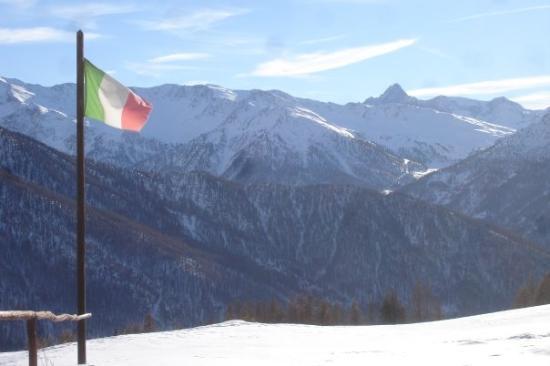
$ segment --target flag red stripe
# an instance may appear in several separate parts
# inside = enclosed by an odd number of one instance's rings
[[[130,130],[138,132],[143,128],[152,109],[152,105],[137,95],[130,91],[125,105],[122,112],[122,123],[121,128],[126,130]]]

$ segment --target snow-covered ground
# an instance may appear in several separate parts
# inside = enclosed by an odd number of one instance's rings
[[[176,331],[112,337],[88,341],[88,360],[90,365],[130,365],[134,366],[165,365],[301,365],[432,365],[550,365],[550,306],[541,306],[532,308],[501,312],[466,318],[428,323],[390,326],[349,326],[325,327],[298,325],[271,325],[234,321],[203,327]],[[39,364],[60,366],[76,364],[76,345],[72,343],[40,350]],[[0,366],[27,365],[27,352],[0,353]]]

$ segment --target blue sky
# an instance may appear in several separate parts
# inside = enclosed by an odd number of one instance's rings
[[[74,80],[74,32],[81,27],[86,33],[85,53],[88,59],[129,86],[149,86],[167,83],[188,84],[211,83],[237,89],[280,89],[297,96],[337,102],[360,101],[383,92],[388,85],[398,82],[411,94],[424,98],[438,94],[459,95],[482,99],[505,95],[529,107],[550,107],[550,1],[478,0],[465,1],[399,0],[277,0],[162,1],[150,2],[133,0],[79,1],[0,0],[0,75],[46,86]]]

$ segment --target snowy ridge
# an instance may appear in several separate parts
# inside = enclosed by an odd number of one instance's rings
[[[483,121],[471,117],[467,117],[451,113],[452,116],[458,119],[477,127],[476,130],[482,132],[492,135],[496,137],[503,137],[515,133],[516,131],[515,129],[506,127]]]
[[[405,187],[403,191],[416,197],[434,203],[447,206],[471,216],[485,219],[525,235],[545,246],[550,248],[550,232],[547,228],[550,224],[550,208],[548,204],[550,196],[550,176],[547,167],[550,162],[550,113],[541,121],[519,131],[515,134],[500,140],[492,147],[476,154],[456,164],[424,177],[417,182]]]
[[[539,161],[550,157],[550,112],[543,117],[541,122],[533,124],[528,128],[525,128],[509,138],[500,140],[493,148],[487,151],[488,155],[493,158],[513,159],[515,157],[526,160],[532,160]]]
[[[291,110],[292,116],[300,118],[305,118],[317,123],[328,129],[337,133],[345,137],[352,138],[356,137],[351,133],[345,129],[334,126],[330,124],[321,116],[312,111],[302,107],[297,107]]]
[[[164,158],[156,156],[140,165],[142,169],[160,171],[205,171],[218,176],[246,183],[308,184],[329,183],[363,184],[376,189],[382,189],[412,181],[415,173],[426,170],[421,164],[411,162],[372,142],[356,138],[354,134],[346,129],[329,123],[324,117],[309,109],[295,106],[291,98],[281,93],[253,91],[238,102],[234,111],[216,128],[175,149],[173,154]]]
[[[530,124],[539,120],[541,116],[546,112],[542,111],[525,110],[521,105],[510,100],[504,97],[499,97],[487,102],[480,101],[461,97],[454,97],[440,96],[426,101],[417,100],[416,103],[428,106],[437,110],[458,114],[464,116],[493,122],[497,124],[515,129],[520,129],[526,127]]]
[[[466,116],[450,108],[438,108],[438,104],[419,100],[409,96],[397,85],[393,85],[379,98],[369,98],[363,103],[351,103],[344,106],[313,101],[301,100],[305,105],[319,113],[337,125],[345,127],[356,132],[360,136],[387,147],[406,158],[423,163],[431,168],[442,168],[465,158],[473,152],[489,147],[502,137],[514,133],[516,128],[503,125],[496,121],[496,117],[486,113],[482,118],[470,110]],[[527,123],[523,115],[514,117],[522,120],[514,124],[526,125],[540,118],[540,113],[534,113]],[[480,105],[485,102],[476,102]]]
[[[103,338],[88,341],[88,358],[92,364],[107,366],[136,366],[188,364],[199,365],[309,365],[332,364],[353,366],[371,363],[379,365],[415,365],[436,366],[443,365],[458,366],[515,365],[546,366],[550,361],[548,346],[550,336],[547,325],[550,321],[550,305],[488,314],[468,318],[426,323],[391,326],[352,326],[324,327],[304,325],[247,323],[242,321],[233,321],[191,329]],[[48,348],[40,352],[40,361],[53,363],[57,366],[74,365],[76,358],[76,343],[71,343]],[[0,353],[0,363],[5,366],[22,366],[27,364],[27,352]]]
[[[406,159],[424,164],[409,176],[413,179],[428,168],[441,168],[452,164],[478,150],[489,147],[500,137],[514,133],[515,129],[526,126],[540,118],[540,112],[524,110],[521,106],[502,98],[487,102],[482,102],[461,98],[438,97],[428,101],[423,101],[407,95],[398,84],[393,85],[378,98],[369,98],[363,103],[351,103],[344,105],[297,98],[280,91],[233,90],[213,85],[185,86],[169,84],[156,87],[134,89],[155,105],[150,121],[139,135],[130,139],[134,146],[124,145],[128,135],[94,122],[87,126],[88,146],[94,158],[118,163],[124,166],[133,165],[154,156],[171,154],[172,145],[191,144],[193,150],[210,148],[208,144],[201,147],[197,144],[204,134],[217,135],[225,125],[227,134],[241,133],[241,145],[256,146],[252,140],[245,143],[246,138],[251,138],[250,130],[272,130],[278,122],[277,141],[272,140],[274,153],[289,147],[298,151],[308,150],[313,145],[322,150],[327,136],[335,141],[344,136],[379,145],[401,160]],[[28,135],[64,152],[72,153],[74,132],[74,84],[64,84],[48,87],[23,83],[15,79],[2,78],[0,82],[0,125]],[[342,165],[336,170],[343,172],[353,171],[357,161],[348,161],[345,153],[334,154],[333,149],[322,153]],[[23,111],[33,105],[51,112],[61,112],[59,116],[50,118],[49,112],[39,119]],[[324,127],[326,131],[301,123],[301,127],[291,126],[292,132],[285,133],[285,120],[302,121],[306,119]],[[220,156],[218,164],[233,161],[233,156]],[[211,169],[206,171],[223,173],[226,169]],[[62,116],[66,117],[65,123],[59,123]],[[227,154],[235,154],[234,150],[228,149]],[[251,119],[251,112],[259,110],[256,114]],[[229,132],[229,123],[235,130]],[[278,157],[272,156],[276,165]],[[396,170],[391,165],[386,170]],[[400,184],[395,181],[390,185]]]

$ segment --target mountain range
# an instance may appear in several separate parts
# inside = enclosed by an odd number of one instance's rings
[[[97,123],[89,123],[86,132],[87,156],[102,161],[108,161],[121,166],[132,167],[152,160],[158,169],[201,170],[218,176],[245,182],[270,182],[274,179],[295,184],[326,183],[348,183],[365,185],[378,190],[394,188],[409,182],[429,171],[450,165],[478,150],[489,147],[499,138],[514,133],[516,129],[540,120],[543,111],[529,111],[503,97],[487,102],[458,98],[438,97],[426,102],[410,97],[396,83],[378,98],[369,98],[363,103],[333,104],[293,97],[280,91],[235,91],[212,85],[185,86],[169,85],[135,90],[155,105],[150,121],[139,135],[121,132]],[[63,84],[48,88],[24,83],[14,79],[0,78],[0,125],[32,137],[70,155],[74,152],[74,84]]]
[[[212,85],[192,86],[166,85],[135,90],[155,105],[151,119],[141,134],[125,133],[90,120],[86,125],[87,169],[89,308],[95,314],[89,330],[92,336],[111,334],[151,313],[163,328],[193,325],[220,319],[226,305],[236,300],[288,299],[304,293],[347,304],[356,299],[364,309],[379,302],[393,288],[406,303],[417,281],[432,287],[448,316],[470,314],[510,307],[517,289],[531,276],[540,276],[549,268],[547,250],[536,236],[491,218],[428,196],[427,182],[499,147],[509,155],[545,156],[544,145],[550,129],[542,111],[529,111],[503,98],[487,102],[445,97],[422,101],[409,96],[397,85],[391,86],[381,97],[343,105],[296,98],[279,91],[235,91]],[[45,308],[58,312],[73,312],[74,234],[74,84],[44,87],[0,77],[0,249],[5,253],[0,260],[0,308]],[[12,326],[0,329],[0,340],[9,347],[21,346],[24,338],[21,330]],[[539,148],[523,149],[533,143],[531,139],[540,139]],[[445,187],[436,197],[442,197],[453,190]],[[533,188],[536,193],[547,188],[542,185]]]

